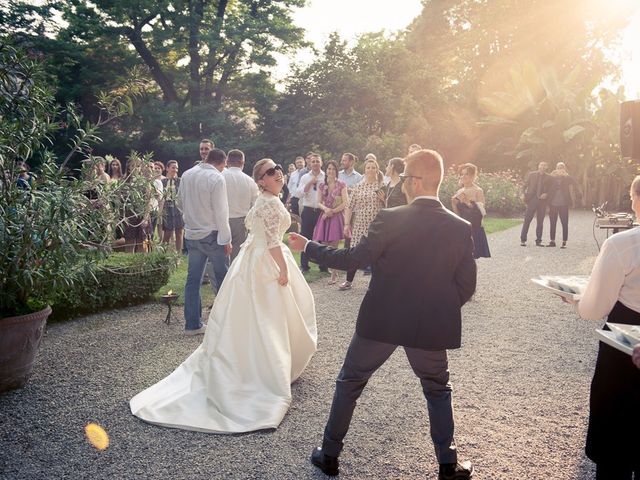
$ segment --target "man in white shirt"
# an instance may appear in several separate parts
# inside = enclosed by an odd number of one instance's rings
[[[207,260],[209,260],[214,270],[214,284],[218,291],[228,270],[228,258],[232,249],[228,203],[225,180],[221,173],[214,165],[224,164],[226,157],[225,151],[212,148],[204,161],[186,171],[182,177],[179,195],[185,225],[184,230],[185,241],[188,251],[188,269],[185,290],[185,301],[184,312],[186,325],[184,332],[188,335],[203,334],[206,326],[201,322],[201,308],[200,285]]]
[[[309,161],[310,171],[302,176],[299,189],[300,195],[300,204],[302,208],[301,219],[301,234],[308,238],[312,238],[315,226],[322,211],[319,207],[319,199],[318,190],[325,177],[325,173],[321,170],[322,164],[322,157],[318,154],[312,153],[309,157]],[[306,254],[302,251],[301,258],[301,270],[305,272],[309,271],[309,262]],[[320,265],[320,271],[327,271],[326,267]]]
[[[301,156],[297,156],[294,162],[296,169],[290,176],[289,181],[287,186],[289,191],[289,198],[287,199],[287,203],[291,212],[296,215],[300,215],[299,204],[299,194],[298,190],[300,185],[300,180],[305,173],[305,159]]]
[[[226,184],[229,209],[229,223],[231,231],[232,241],[233,246],[231,254],[231,261],[233,261],[237,255],[241,246],[247,238],[247,231],[244,222],[246,216],[256,199],[259,193],[256,182],[249,176],[243,172],[245,161],[245,157],[243,152],[234,148],[227,153],[227,168],[223,172]]]
[[[194,165],[201,162],[205,162],[209,152],[216,147],[212,140],[205,138],[200,141],[199,147],[200,161],[195,161]]]

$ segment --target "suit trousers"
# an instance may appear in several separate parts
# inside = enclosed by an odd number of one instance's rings
[[[343,440],[347,433],[357,401],[372,374],[390,357],[398,345],[379,342],[361,337],[356,332],[352,339],[343,365],[338,377],[329,419],[325,428],[322,448],[325,454],[338,457],[343,447]],[[409,362],[415,374],[420,380],[427,405],[430,423],[430,433],[435,449],[436,456],[440,464],[457,463],[457,453],[454,438],[454,420],[452,402],[452,389],[449,379],[448,363],[446,350],[430,351],[415,348],[403,347]]]
[[[549,208],[550,230],[550,240],[555,241],[558,216],[559,215],[562,226],[563,240],[565,243],[568,239],[568,232],[569,210],[569,206],[554,206],[550,205]]]
[[[245,241],[247,237],[247,231],[245,225],[245,217],[239,217],[237,218],[230,218],[229,222],[232,239],[232,252],[230,258],[231,263],[238,254],[241,246]]]
[[[323,211],[319,208],[304,207],[301,214],[301,235],[309,239],[313,237],[314,230],[318,220]],[[303,270],[309,270],[309,260],[307,255],[305,252],[301,252],[301,266]],[[321,271],[326,271],[327,267],[320,265],[319,267]]]
[[[300,215],[299,208],[299,198],[291,196],[290,201],[290,211],[291,213],[299,216]]]
[[[536,243],[540,243],[542,240],[544,217],[545,218],[547,204],[546,200],[532,200],[526,204],[525,217],[521,232],[521,241],[526,243],[529,227],[535,215],[536,218]]]

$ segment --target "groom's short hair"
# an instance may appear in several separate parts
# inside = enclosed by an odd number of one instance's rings
[[[443,160],[440,154],[434,150],[423,149],[415,152],[406,157],[405,164],[405,171],[410,170],[412,175],[422,177],[421,181],[424,188],[429,190],[438,189],[443,177]]]

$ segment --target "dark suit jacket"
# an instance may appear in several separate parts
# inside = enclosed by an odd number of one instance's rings
[[[311,260],[333,268],[348,270],[372,265],[372,275],[369,287],[361,305],[357,321],[356,331],[361,337],[387,343],[428,350],[459,349],[461,341],[461,306],[474,294],[476,283],[476,270],[470,224],[445,208],[437,200],[419,199],[408,205],[381,210],[370,226],[367,236],[354,248],[338,250],[312,242],[307,243],[306,252]]]
[[[579,192],[577,183],[571,176],[565,175],[567,176],[550,176],[548,198],[548,200],[550,206],[557,191],[561,189],[565,202],[564,206],[573,207],[573,202],[570,190],[570,187],[573,186],[575,190],[576,196]]]
[[[537,171],[533,171],[528,174],[525,180],[524,189],[525,203],[529,203],[538,200],[537,191],[538,193],[538,184],[542,181],[542,186],[539,194],[548,193],[550,176],[546,173]]]

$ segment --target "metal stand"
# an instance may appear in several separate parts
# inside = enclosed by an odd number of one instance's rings
[[[161,297],[162,301],[168,306],[168,312],[166,317],[164,321],[165,324],[170,324],[171,321],[172,305],[179,297],[179,295],[177,294],[166,294]]]

